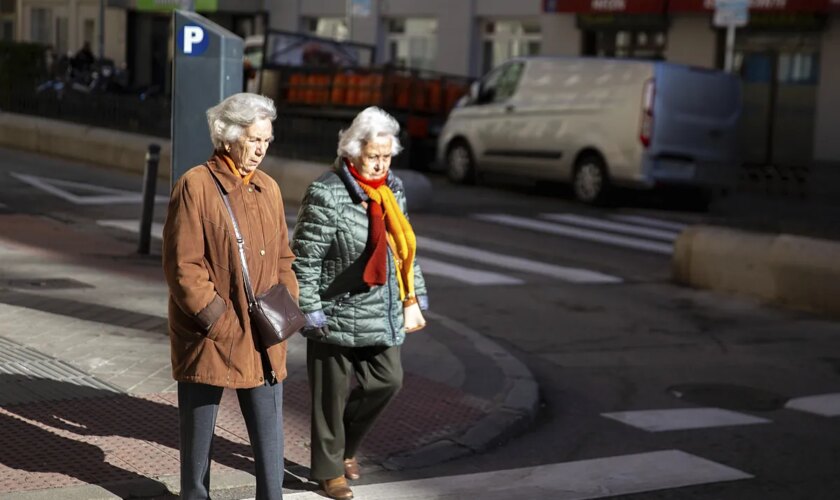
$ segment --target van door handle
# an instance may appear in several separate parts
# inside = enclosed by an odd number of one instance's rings
[[[505,106],[505,110],[508,114],[516,110],[515,106],[511,104]]]

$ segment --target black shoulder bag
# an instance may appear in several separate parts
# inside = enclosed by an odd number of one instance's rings
[[[285,341],[304,326],[306,322],[304,315],[284,284],[278,284],[256,297],[252,287],[246,260],[244,240],[230,204],[229,199],[216,177],[210,172],[230,216],[234,230],[241,262],[244,285],[247,297],[252,327],[257,332],[263,346],[267,348]]]

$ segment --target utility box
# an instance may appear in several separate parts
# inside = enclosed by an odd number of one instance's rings
[[[243,39],[196,13],[177,9],[173,14],[173,32],[175,37],[173,79],[171,103],[172,117],[172,167],[172,185],[189,169],[206,161],[212,154],[213,148],[208,129],[206,110],[233,94],[241,92],[243,88],[244,43]]]

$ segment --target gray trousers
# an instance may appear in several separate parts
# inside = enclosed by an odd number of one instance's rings
[[[345,347],[307,340],[307,364],[312,403],[311,426],[311,479],[316,480],[332,479],[344,475],[343,459],[355,457],[363,439],[378,417],[402,386],[403,376],[399,346]],[[353,375],[359,384],[350,391],[350,382]]]
[[[178,402],[180,422],[181,498],[187,500],[204,500],[210,498],[210,459],[214,432],[219,405],[224,388],[203,384],[178,382]],[[255,460],[256,486],[256,500],[281,500],[284,471],[284,462],[283,458],[284,442],[282,411],[282,382],[272,385],[268,384],[251,389],[237,389],[237,394],[241,411],[244,417]]]

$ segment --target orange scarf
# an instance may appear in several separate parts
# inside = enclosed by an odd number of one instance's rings
[[[250,181],[256,171],[255,170],[243,176],[236,167],[234,162],[232,158],[226,153],[221,153],[220,156],[225,162],[234,174],[243,181],[243,184],[247,185]]]
[[[386,274],[385,259],[387,254],[386,245],[391,244],[397,269],[397,277],[401,301],[414,296],[414,261],[416,253],[416,236],[409,222],[401,210],[392,191],[383,181],[369,181],[361,177],[356,169],[348,163],[349,170],[361,187],[370,198],[368,209],[370,228],[367,250],[369,257],[363,277],[368,285],[385,284]]]

